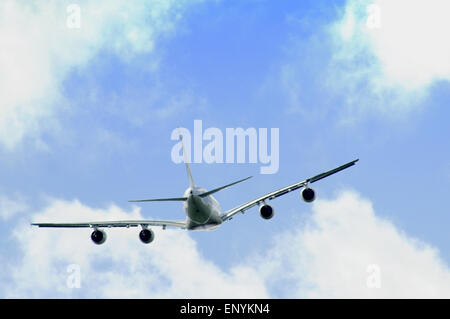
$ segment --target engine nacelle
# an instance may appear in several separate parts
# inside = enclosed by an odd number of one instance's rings
[[[307,187],[303,189],[301,193],[301,196],[304,201],[309,203],[314,201],[316,197],[315,192],[312,188]]]
[[[142,243],[148,244],[152,242],[153,241],[155,236],[153,231],[150,229],[144,229],[140,231],[139,236],[140,239]]]
[[[99,230],[97,229],[92,232],[91,237],[92,240],[95,244],[100,245],[104,243],[106,241],[107,237],[106,233],[102,230]]]
[[[265,205],[260,206],[259,211],[260,215],[262,218],[267,220],[272,218],[274,215],[274,211],[273,207],[267,204],[263,204]]]

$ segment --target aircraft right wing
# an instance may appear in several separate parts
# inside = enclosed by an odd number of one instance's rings
[[[271,200],[303,187],[307,186],[309,183],[313,183],[347,168],[352,166],[360,159],[357,159],[352,161],[333,169],[304,180],[282,188],[278,190],[272,192],[259,197],[244,204],[238,206],[228,211],[222,215],[222,220],[226,221],[232,218],[236,214],[240,212],[244,213],[243,212],[256,205],[260,205],[262,203],[266,200]]]

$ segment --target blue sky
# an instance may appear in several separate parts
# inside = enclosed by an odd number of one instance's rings
[[[51,1],[30,7],[21,1],[5,1],[0,8],[0,34],[4,40],[0,62],[1,74],[0,167],[0,261],[3,265],[1,297],[236,297],[283,297],[448,297],[450,284],[449,205],[446,196],[450,187],[448,111],[450,70],[450,46],[441,39],[449,25],[442,13],[449,7],[445,1],[434,0],[426,4],[416,1],[396,5],[385,1],[271,1],[146,1],[131,4],[119,1],[79,1],[81,29],[69,29],[66,25],[68,2]],[[269,222],[259,217],[256,207],[212,232],[156,231],[156,239],[150,246],[140,244],[136,230],[110,230],[107,244],[94,247],[89,238],[90,231],[30,229],[29,222],[40,220],[143,218],[184,219],[180,203],[149,203],[135,206],[126,201],[133,198],[180,196],[189,185],[183,165],[172,163],[170,153],[175,142],[170,139],[171,131],[180,125],[192,131],[195,118],[203,121],[203,128],[280,128],[280,169],[275,175],[259,175],[260,164],[192,164],[195,182],[208,190],[253,174],[255,178],[216,194],[224,211],[260,195],[360,157],[358,165],[314,185],[319,199],[312,205],[302,202],[297,192],[272,201],[277,214]],[[66,288],[66,266],[72,264],[81,265],[82,286],[78,289]],[[367,265],[377,264],[381,271],[381,288],[369,289],[366,285]],[[380,8],[381,24],[375,28],[367,27],[368,7]],[[98,288],[89,283],[89,278],[101,278],[108,283]],[[223,292],[211,291],[211,285],[223,286]],[[419,21],[432,21],[425,26],[415,23]],[[408,17],[400,8],[409,7]],[[208,273],[210,282],[200,277]]]

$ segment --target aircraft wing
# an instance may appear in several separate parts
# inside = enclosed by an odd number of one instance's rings
[[[121,227],[125,227],[152,226],[160,226],[164,228],[168,227],[177,227],[182,229],[186,228],[186,221],[169,221],[147,220],[125,220],[123,221],[109,221],[93,222],[71,223],[32,223],[31,225],[40,227],[57,228],[102,228]]]
[[[323,173],[314,176],[304,180],[282,188],[272,192],[259,197],[244,204],[238,206],[228,211],[222,215],[222,220],[225,221],[230,219],[236,214],[240,212],[244,213],[243,212],[256,205],[258,205],[267,200],[271,200],[295,190],[304,187],[310,183],[313,183],[347,168],[352,166],[360,159],[357,159],[352,161],[333,169]]]

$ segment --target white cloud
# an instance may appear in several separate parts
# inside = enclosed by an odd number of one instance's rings
[[[26,204],[24,204],[24,199],[20,196],[16,195],[13,199],[3,195],[0,195],[0,217],[4,220],[8,220],[14,216],[15,216],[20,213],[27,211],[28,208]]]
[[[200,253],[196,243],[186,231],[155,229],[156,240],[148,246],[140,243],[137,236],[139,229],[107,229],[108,239],[104,245],[97,246],[90,242],[90,229],[41,229],[27,227],[26,222],[14,228],[14,234],[23,257],[7,267],[8,281],[0,293],[5,297],[108,297],[211,298],[263,298],[267,297],[364,298],[450,298],[450,269],[440,258],[437,249],[405,234],[388,221],[376,215],[370,202],[353,192],[347,191],[330,200],[319,200],[313,206],[313,212],[292,229],[280,234],[273,245],[256,257],[250,257],[236,263],[226,271],[214,263],[214,255],[209,258]],[[63,221],[137,219],[142,218],[138,208],[126,212],[115,206],[104,209],[94,209],[76,201],[51,200],[49,206],[33,216],[32,221]],[[72,264],[79,264],[81,272],[81,289],[72,289],[65,286],[68,276],[67,267]],[[380,271],[375,283],[379,282],[380,288],[371,288],[366,285],[377,274],[374,269]]]
[[[101,49],[114,52],[123,59],[128,60],[137,54],[153,52],[155,44],[160,36],[174,31],[175,26],[186,8],[195,2],[189,1],[161,1],[157,0],[126,2],[117,0],[99,1],[76,1],[81,10],[81,28],[68,28],[66,21],[69,15],[66,10],[69,3],[61,1],[45,1],[35,2],[7,0],[1,2],[0,7],[0,99],[0,144],[9,149],[15,148],[27,135],[38,140],[38,133],[44,128],[56,125],[54,116],[63,109],[65,102],[61,92],[62,83],[74,68],[84,67]]]
[[[4,291],[5,297],[61,297],[144,298],[152,297],[167,298],[184,298],[188,297],[207,298],[233,297],[238,298],[251,296],[264,298],[268,296],[263,282],[250,268],[243,266],[232,267],[229,271],[224,271],[200,254],[195,241],[185,231],[154,229],[156,238],[152,244],[146,245],[139,242],[138,235],[139,229],[107,229],[108,238],[104,245],[98,246],[94,245],[89,238],[91,229],[46,229],[30,228],[23,224],[15,229],[15,235],[24,254],[19,265],[13,265],[11,269],[13,284]],[[77,201],[68,202],[56,200],[41,212],[33,216],[34,221],[51,221],[60,220],[64,221],[138,219],[142,219],[138,208],[130,212],[126,212],[114,206],[104,209],[94,209],[86,206]],[[81,286],[80,290],[67,287],[66,282],[69,275],[66,268],[72,264],[80,265],[81,275]]]
[[[263,259],[271,261],[261,266],[260,271],[269,281],[269,285],[273,287],[270,291],[275,289],[279,283],[286,286],[281,296],[288,297],[341,298],[450,298],[450,269],[439,257],[437,249],[407,235],[387,220],[376,216],[371,203],[352,192],[345,192],[333,200],[318,200],[313,207],[313,215],[307,219],[305,226],[293,231],[281,235],[274,246]],[[375,265],[380,270],[378,279],[381,288],[369,288],[367,282],[377,275],[372,266]]]
[[[328,85],[344,96],[349,109],[347,115],[358,116],[369,109],[389,115],[403,114],[416,106],[426,96],[431,85],[439,80],[450,81],[450,41],[445,41],[450,25],[450,21],[447,17],[447,13],[450,9],[450,3],[445,0],[422,1],[418,0],[404,0],[392,1],[386,0],[364,1],[348,0],[340,20],[330,26],[329,30],[333,41],[333,53],[329,70],[330,76]]]

